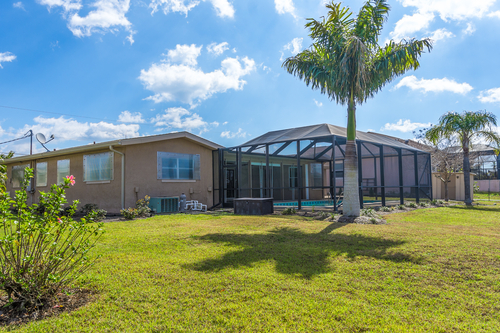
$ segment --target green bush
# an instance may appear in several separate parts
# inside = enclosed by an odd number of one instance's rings
[[[361,209],[361,216],[365,216],[369,217],[378,218],[378,214],[376,214],[376,211],[372,208],[363,208],[365,209]]]
[[[36,308],[43,305],[55,296],[59,291],[84,273],[95,261],[89,257],[89,252],[103,233],[102,224],[92,224],[86,218],[76,221],[71,218],[77,207],[78,201],[74,201],[66,210],[67,216],[62,215],[61,209],[67,202],[65,195],[65,190],[75,183],[74,176],[68,176],[62,185],[52,185],[48,192],[40,192],[40,203],[28,207],[27,202],[28,195],[26,189],[33,174],[33,169],[26,168],[21,190],[16,191],[14,201],[10,198],[4,185],[0,183],[0,227],[2,231],[0,238],[0,289],[7,293],[10,306],[21,309],[28,308]],[[42,214],[37,213],[40,205],[45,206]],[[18,212],[13,215],[11,208]]]
[[[140,217],[150,217],[151,215],[152,210],[151,209],[149,206],[150,197],[146,195],[144,199],[141,199],[136,202],[136,206],[137,216]]]
[[[429,205],[429,204],[425,202],[421,202],[418,204],[422,207],[428,207]]]
[[[396,209],[401,210],[406,210],[406,206],[403,204],[399,204],[401,205],[397,205],[396,208]]]
[[[97,204],[89,203],[87,204],[86,204],[80,209],[80,213],[84,215],[84,216],[88,215],[91,211],[95,211],[99,209]]]
[[[128,220],[132,220],[138,216],[138,213],[137,209],[129,207],[128,209],[124,209],[120,210],[121,215],[126,219]]]
[[[414,202],[409,202],[405,203],[405,206],[409,208],[416,208],[418,207],[416,203]]]
[[[290,207],[289,207],[285,209],[280,213],[283,215],[292,215],[296,213],[296,210],[294,208]]]
[[[378,209],[383,212],[389,212],[393,210],[391,207],[383,206]]]

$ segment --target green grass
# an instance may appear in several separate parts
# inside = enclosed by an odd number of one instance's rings
[[[80,283],[92,285],[99,290],[98,299],[79,310],[19,327],[18,332],[314,332],[456,332],[460,331],[489,332],[500,331],[500,209],[491,207],[466,208],[461,206],[443,208],[425,209],[389,215],[387,225],[345,225],[312,220],[295,216],[271,216],[261,217],[185,215],[159,216],[144,220],[108,223],[105,227],[107,231],[95,252],[104,255]]]
[[[473,198],[474,196],[474,200],[489,200],[487,199],[494,200],[500,200],[500,193],[496,192],[491,192],[489,195],[488,192],[476,192],[478,193],[474,193]]]

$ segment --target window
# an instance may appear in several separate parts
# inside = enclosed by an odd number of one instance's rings
[[[319,187],[323,186],[322,166],[322,164],[320,163],[314,163],[312,164],[311,165],[311,170],[313,181],[312,183],[313,187]]]
[[[102,153],[89,155],[84,155],[83,160],[83,165],[84,177],[83,181],[87,182],[90,181],[104,181],[113,179],[113,164],[114,156],[113,152]]]
[[[47,186],[47,162],[41,162],[36,164],[36,186],[39,187]]]
[[[64,183],[64,179],[65,177],[70,175],[70,161],[71,160],[68,159],[64,160],[58,160],[57,163],[57,184],[61,184]]]
[[[157,152],[157,179],[176,180],[200,180],[200,155],[185,154],[162,152]]]
[[[26,164],[22,165],[12,166],[12,184],[13,188],[20,188],[22,184],[24,178],[25,168],[29,168],[29,164]]]

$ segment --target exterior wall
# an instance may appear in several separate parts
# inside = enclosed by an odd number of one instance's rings
[[[146,195],[153,197],[161,197],[180,196],[182,192],[187,195],[187,200],[197,200],[210,207],[213,205],[213,177],[212,150],[186,139],[175,139],[171,140],[125,146],[125,203],[125,207],[134,207],[137,200],[142,198]],[[169,181],[157,179],[157,151],[165,152],[189,154],[200,154],[200,180],[192,181]],[[119,159],[117,153],[114,159]]]
[[[465,191],[464,176],[462,172],[453,174],[448,185],[449,197],[450,200],[465,201]],[[435,177],[440,173],[433,173],[432,179],[433,199],[440,199],[444,200],[445,194],[444,182],[439,179],[441,178]],[[474,174],[471,174],[471,198],[473,198],[473,194]]]
[[[88,203],[96,204],[101,208],[113,212],[119,212],[120,206],[120,193],[121,185],[120,181],[121,173],[121,160],[118,154],[114,153],[114,178],[108,183],[87,183],[83,182],[83,156],[89,154],[93,154],[105,152],[109,152],[109,149],[84,153],[80,153],[49,158],[39,159],[32,162],[31,167],[41,162],[47,162],[47,186],[39,187],[35,187],[35,193],[28,196],[31,200],[31,203],[38,203],[40,196],[39,191],[49,192],[51,185],[56,184],[57,170],[57,161],[60,160],[70,159],[70,174],[75,176],[76,180],[76,184],[66,190],[66,196],[69,204],[75,200],[79,200],[79,208]],[[11,194],[12,198],[15,190],[12,186],[11,180],[12,174],[12,166],[19,165],[29,164],[29,162],[17,163],[8,166],[8,174],[9,180],[7,184],[7,189]]]
[[[122,146],[118,145],[112,146],[115,150],[125,153],[125,208],[135,206],[136,200],[148,195],[152,197],[160,197],[179,196],[184,192],[189,200],[197,200],[211,207],[213,203],[213,197],[212,150],[187,139],[175,139],[139,144]],[[51,185],[56,183],[57,171],[57,160],[70,159],[70,173],[76,177],[76,184],[68,189],[66,193],[68,202],[79,200],[79,208],[88,203],[96,204],[110,213],[119,213],[121,206],[121,168],[122,158],[120,154],[114,153],[114,161],[113,180],[104,183],[94,182],[83,182],[83,155],[102,153],[111,151],[107,149],[41,159],[32,162],[32,166],[38,162],[48,162],[47,169],[47,186],[35,188],[35,193],[31,194],[30,203],[39,203],[39,191],[48,191]],[[190,154],[200,154],[200,180],[192,181],[163,181],[157,179],[157,151]],[[16,189],[12,188],[11,178],[12,174],[12,166],[28,164],[30,162],[23,162],[8,165],[8,175],[7,190],[13,196]]]

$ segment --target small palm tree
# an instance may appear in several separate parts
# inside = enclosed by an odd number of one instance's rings
[[[329,10],[327,17],[323,17],[321,21],[309,18],[306,26],[310,31],[309,35],[313,40],[311,47],[284,61],[283,66],[288,72],[300,78],[314,89],[319,89],[331,99],[343,105],[348,105],[347,142],[345,152],[345,167],[344,214],[350,216],[359,216],[360,212],[356,144],[356,105],[361,104],[376,93],[386,84],[411,69],[417,69],[420,65],[418,60],[425,48],[431,51],[432,45],[429,39],[394,42],[390,41],[383,47],[379,46],[378,39],[389,12],[389,6],[386,0],[370,0],[364,4],[356,18],[351,18],[352,14],[348,8],[332,2],[326,6]]]
[[[435,143],[444,138],[450,138],[457,137],[460,143],[463,153],[463,163],[465,194],[465,204],[468,206],[472,205],[470,181],[470,163],[469,158],[471,149],[474,141],[482,139],[488,143],[500,144],[500,136],[491,127],[497,125],[496,117],[494,114],[484,111],[465,111],[462,113],[450,112],[445,114],[439,119],[439,123],[426,132],[426,136],[431,142]]]

